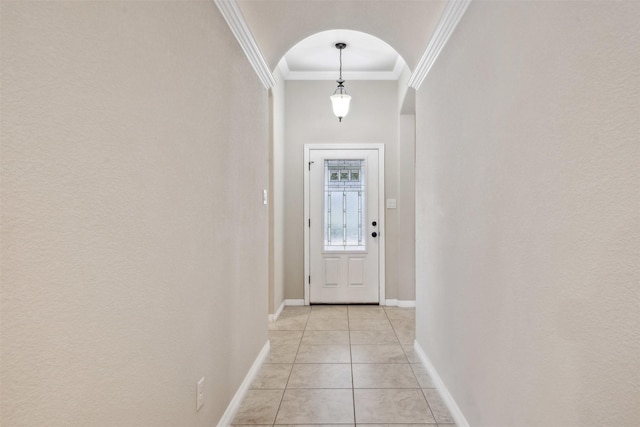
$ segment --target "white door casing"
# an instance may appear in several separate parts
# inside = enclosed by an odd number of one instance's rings
[[[385,303],[384,260],[384,144],[307,144],[305,148],[304,164],[305,258],[305,304],[316,303]]]

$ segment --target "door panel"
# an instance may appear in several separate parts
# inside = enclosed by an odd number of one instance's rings
[[[340,258],[324,258],[324,270],[325,286],[339,286],[341,281],[340,266]]]
[[[378,150],[370,149],[337,150],[313,149],[309,151],[309,211],[310,217],[309,244],[310,280],[309,295],[311,303],[379,303],[379,239],[373,232],[379,233],[379,219]]]
[[[365,258],[357,258],[349,258],[349,279],[348,283],[350,287],[357,286],[364,286],[366,274],[365,273]]]

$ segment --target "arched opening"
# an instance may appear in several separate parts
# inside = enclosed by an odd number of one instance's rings
[[[345,80],[398,80],[407,65],[401,55],[390,45],[384,41],[370,34],[358,31],[338,29],[316,33],[300,41],[289,49],[280,60],[277,67],[285,80],[337,80],[338,54],[334,45],[339,42],[346,43],[347,47],[344,51],[343,66],[343,76]]]
[[[401,55],[390,45],[378,37],[363,32],[343,29],[336,29],[316,33],[301,40],[290,48],[280,59],[273,72],[277,85],[272,89],[272,144],[270,192],[273,205],[270,226],[272,230],[271,248],[270,315],[276,319],[284,305],[304,304],[306,279],[304,253],[304,224],[309,222],[304,216],[303,201],[303,153],[305,144],[384,144],[387,155],[384,181],[386,221],[385,247],[388,255],[383,273],[387,291],[379,303],[383,305],[413,305],[415,300],[414,234],[414,140],[413,121],[404,120],[400,115],[412,114],[412,109],[406,107],[407,81],[411,72]],[[335,90],[338,77],[339,56],[335,46],[338,41],[349,45],[343,52],[343,78],[349,94],[353,96],[351,112],[341,123],[333,115],[329,98]]]

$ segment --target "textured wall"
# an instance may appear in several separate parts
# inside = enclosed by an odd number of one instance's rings
[[[6,426],[215,426],[267,338],[267,208],[262,205],[262,191],[268,181],[267,95],[212,1],[178,2],[2,2],[2,144],[1,177],[2,204],[1,425]],[[196,414],[196,381],[206,377],[206,402]]]
[[[284,204],[284,176],[285,172],[284,161],[285,145],[284,138],[285,108],[285,82],[277,68],[273,74],[277,84],[271,89],[272,97],[272,145],[271,162],[272,166],[270,204],[272,211],[272,239],[273,253],[272,266],[273,272],[272,293],[270,314],[276,312],[285,299],[284,276],[285,265],[284,246],[285,223],[284,218],[285,213]]]
[[[285,103],[285,221],[287,225],[285,233],[285,294],[288,299],[304,297],[303,170],[304,143],[385,143],[385,186],[386,198],[397,198],[398,172],[397,168],[398,148],[398,114],[396,81],[350,81],[345,85],[352,98],[350,114],[340,123],[332,113],[329,97],[335,89],[335,83],[330,81],[287,81]],[[387,260],[386,283],[387,298],[397,298],[397,221],[395,209],[386,209],[386,254]]]
[[[415,196],[415,115],[400,115],[399,119],[398,174],[398,206],[397,210],[398,226],[398,235],[397,256],[398,291],[397,298],[401,301],[415,301]],[[413,89],[408,89],[413,92]]]
[[[639,231],[640,145],[639,141],[640,81],[639,29],[640,2],[480,2],[471,5],[417,95],[417,338],[472,426],[640,426]]]

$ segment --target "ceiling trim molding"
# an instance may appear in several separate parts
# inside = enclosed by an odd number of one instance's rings
[[[278,62],[277,67],[279,69],[282,76],[284,80],[287,80],[287,76],[289,75],[290,71],[288,64],[285,57],[284,57]]]
[[[398,80],[398,76],[392,71],[355,71],[347,72],[343,71],[342,76],[345,82],[360,80]],[[330,71],[290,71],[287,75],[283,75],[284,80],[327,80],[325,81],[337,80],[338,76],[336,72]]]
[[[265,88],[268,89],[275,86],[276,82],[258,45],[254,37],[251,32],[247,23],[236,0],[213,0],[236,38],[250,63],[254,69]]]
[[[406,63],[403,58],[399,55],[398,54],[394,68],[392,72],[396,76],[395,80],[398,80],[402,74],[403,71],[406,64]]]
[[[345,81],[354,80],[398,80],[405,66],[404,61],[399,55],[392,71],[343,71],[343,77]],[[283,57],[278,64],[278,68],[282,75],[284,80],[336,80],[338,76],[335,71],[290,71],[287,60]]]
[[[422,56],[408,82],[408,85],[416,90],[420,87],[434,63],[470,4],[471,0],[449,0],[438,23],[434,32]]]

